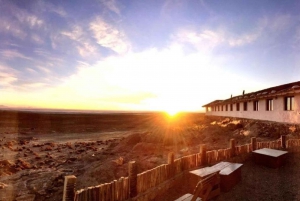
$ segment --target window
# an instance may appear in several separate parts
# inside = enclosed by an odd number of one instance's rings
[[[290,111],[294,110],[294,97],[292,96],[288,97],[285,97],[284,102],[284,108],[286,111]]]
[[[243,105],[243,110],[246,111],[247,111],[247,102],[244,102]]]
[[[240,103],[236,103],[236,111],[239,111],[240,109]]]
[[[266,102],[266,110],[268,111],[272,111],[273,109],[273,99],[267,99]]]
[[[225,109],[227,112],[228,110],[228,104],[226,104]]]
[[[233,104],[230,104],[230,111],[233,111]]]
[[[253,109],[254,111],[258,111],[259,109],[259,107],[258,102],[259,104],[258,100],[256,101],[254,101],[253,104]]]
[[[223,105],[221,105],[221,111],[223,111]]]

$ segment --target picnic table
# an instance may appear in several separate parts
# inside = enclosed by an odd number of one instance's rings
[[[283,165],[285,162],[287,155],[288,152],[286,151],[271,149],[267,148],[263,148],[263,149],[256,150],[252,152],[253,154],[252,156],[255,163],[258,164],[264,165],[268,167],[275,168],[277,168]]]
[[[221,162],[213,166],[209,167],[207,167],[191,171],[190,172],[190,173],[195,175],[201,178],[203,178],[209,175],[220,171],[225,168],[231,164],[230,162]]]
[[[234,187],[241,179],[241,170],[242,164],[236,163],[225,162],[221,162],[213,166],[202,168],[195,170],[189,172],[191,176],[190,177],[190,181],[196,182],[194,181],[196,180],[203,179],[210,175],[214,173],[219,173],[220,175],[220,189],[225,192],[228,191]],[[216,192],[217,195],[220,192]]]
[[[220,184],[221,190],[227,192],[233,188],[241,179],[241,168],[243,165],[244,164],[234,163],[230,164],[230,165],[223,169],[219,172],[220,176]]]

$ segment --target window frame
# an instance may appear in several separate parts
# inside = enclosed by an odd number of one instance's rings
[[[243,104],[243,111],[247,111],[248,109],[248,104],[246,100]]]
[[[236,111],[240,111],[240,103],[238,103],[240,102],[236,103]]]
[[[295,107],[295,102],[294,98],[295,100],[294,96],[288,96],[284,97],[284,110],[287,111],[294,111]]]
[[[257,100],[253,101],[253,111],[259,111],[259,102],[260,101]]]
[[[274,103],[273,104],[273,99],[266,99],[266,111],[273,111]]]

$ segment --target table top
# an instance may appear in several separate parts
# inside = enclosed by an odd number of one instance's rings
[[[274,157],[278,157],[287,153],[289,152],[285,151],[277,150],[274,149],[265,148],[261,149],[253,151],[255,153],[265,155]]]
[[[216,172],[218,172],[225,168],[231,164],[233,163],[227,162],[221,162],[213,166],[209,167],[207,167],[191,171],[189,172],[191,173],[201,177],[204,177]]]
[[[177,199],[174,201],[190,201],[192,199],[193,195],[191,194],[186,194]],[[197,201],[201,201],[201,198],[198,197],[196,200]]]
[[[229,175],[236,170],[242,166],[244,164],[235,163],[233,163],[231,164],[225,168],[220,171],[220,175]]]

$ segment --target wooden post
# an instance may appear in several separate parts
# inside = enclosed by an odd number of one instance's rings
[[[171,151],[168,155],[168,162],[170,174],[169,176],[170,178],[174,176],[175,172],[174,165],[174,153],[172,152]]]
[[[200,151],[199,151],[201,158],[201,165],[206,165],[207,164],[206,153],[206,145],[205,144],[201,144],[200,147]]]
[[[256,137],[252,137],[251,139],[251,143],[252,151],[255,151],[257,148],[257,144]]]
[[[129,175],[129,192],[130,198],[132,198],[136,196],[137,196],[137,165],[135,161],[132,161],[130,162],[129,163],[128,171]]]
[[[286,135],[281,135],[281,147],[284,149],[286,149]]]
[[[230,142],[231,156],[232,157],[236,155],[235,148],[236,150],[235,139],[231,139]]]
[[[170,152],[168,155],[168,164],[173,164],[174,162],[174,153]]]
[[[69,176],[65,176],[64,186],[63,193],[63,201],[74,201],[75,194],[76,180],[77,180],[76,176],[72,175],[67,175]]]

